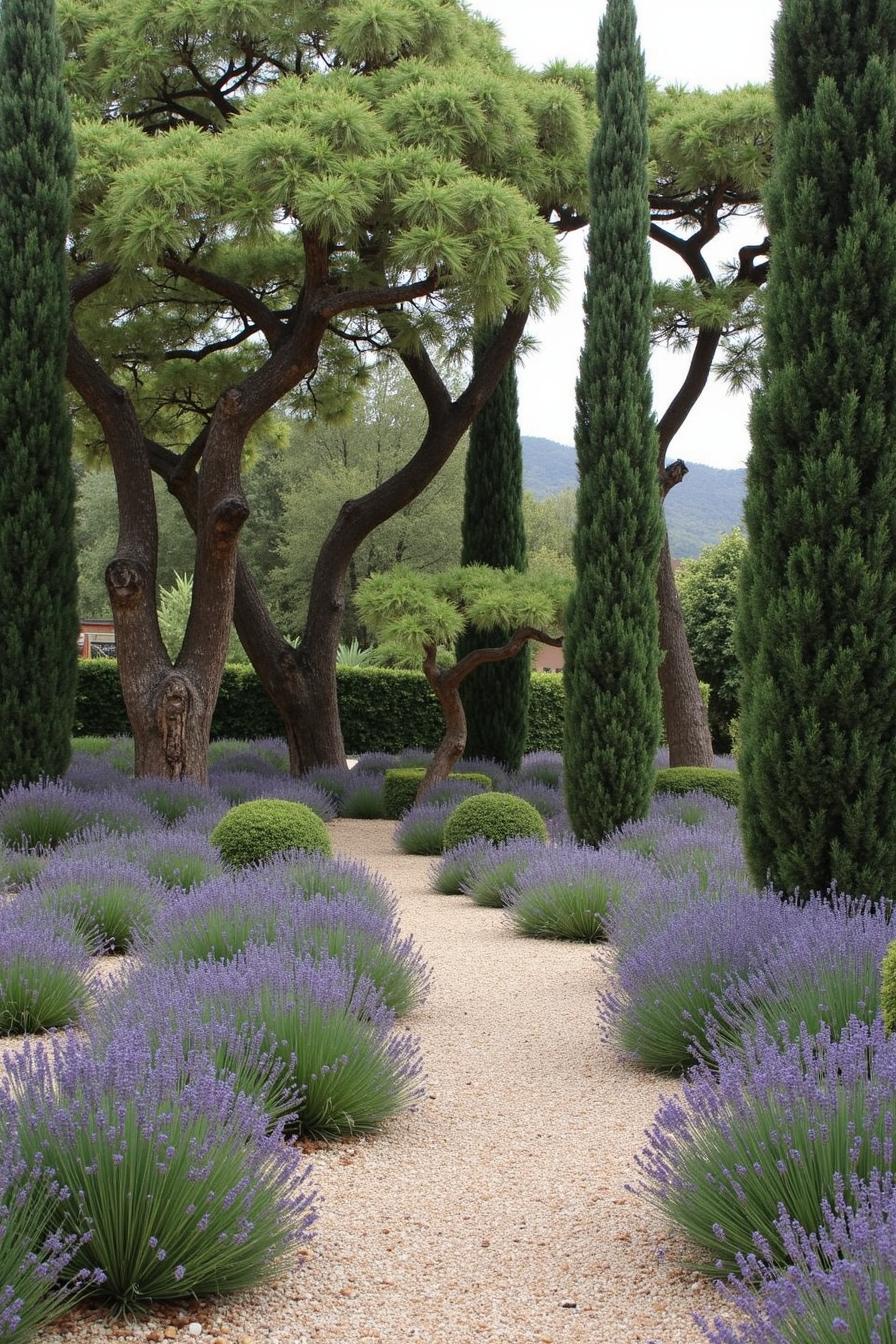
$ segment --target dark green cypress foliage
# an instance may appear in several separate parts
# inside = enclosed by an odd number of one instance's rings
[[[585,303],[585,338],[578,383],[576,441],[580,478],[574,548],[577,582],[569,611],[565,644],[567,801],[575,833],[582,840],[596,845],[623,822],[645,815],[652,795],[654,757],[660,733],[658,614],[656,585],[662,526],[649,364],[652,308],[652,282],[648,247],[649,213],[646,180],[648,149],[645,71],[632,0],[610,0],[600,30],[597,78],[601,122],[590,159],[591,221]]]
[[[77,633],[76,560],[74,545],[74,484],[70,458],[70,421],[65,402],[64,377],[69,305],[64,255],[74,157],[70,115],[62,81],[63,56],[52,0],[2,0],[0,7],[0,788],[18,779],[60,774],[68,763],[74,708]]]
[[[785,0],[776,33],[775,88],[780,121],[776,163],[766,202],[773,240],[762,383],[754,405],[746,513],[750,545],[742,584],[738,639],[744,674],[740,762],[743,779],[742,823],[749,861],[757,882],[769,877],[782,891],[825,889],[833,879],[849,894],[893,894],[896,871],[896,0]]]
[[[526,570],[527,556],[523,511],[522,443],[518,423],[518,397],[516,371],[512,363],[471,428],[465,475],[462,563]],[[461,693],[467,718],[467,756],[493,758],[511,769],[518,769],[528,736],[528,713],[530,686],[530,653],[528,647],[515,658],[504,663],[479,667],[468,679]],[[458,657],[475,648],[504,644],[510,632],[498,629],[486,632],[470,630],[458,645]],[[474,363],[495,333],[492,329],[479,332],[474,343]]]

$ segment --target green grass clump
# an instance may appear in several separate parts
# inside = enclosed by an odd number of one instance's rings
[[[284,852],[295,850],[330,855],[332,851],[329,834],[323,821],[306,805],[286,801],[265,799],[243,803],[230,810],[212,830],[210,838],[228,866],[237,868],[264,861]]]
[[[525,801],[510,794],[492,793],[466,799],[454,810],[445,827],[444,842],[446,849],[451,849],[471,839],[482,837],[496,843],[519,837],[547,841],[548,835],[546,824],[537,810]]]

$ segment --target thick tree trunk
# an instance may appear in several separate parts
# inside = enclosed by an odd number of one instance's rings
[[[706,708],[703,701],[687,637],[683,613],[675,581],[667,536],[662,547],[658,578],[658,591],[660,622],[660,642],[663,655],[659,671],[664,719],[671,766],[712,766],[715,761]]]

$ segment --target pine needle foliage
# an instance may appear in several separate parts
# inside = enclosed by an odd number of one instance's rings
[[[739,615],[739,651],[744,667],[740,767],[743,785],[742,825],[753,877],[785,891],[827,890],[832,881],[853,894],[890,894],[896,861],[896,401],[896,14],[895,0],[785,0],[776,32],[775,87],[779,117],[776,165],[767,200],[774,250],[767,302],[762,382],[754,407],[746,515],[749,535]]]
[[[649,363],[652,305],[646,165],[648,156],[647,107],[644,61],[637,36],[635,10],[631,0],[610,0],[601,28],[597,78],[601,124],[593,146],[590,168],[592,204],[585,303],[585,338],[577,390],[576,442],[580,479],[574,549],[577,580],[568,613],[565,645],[567,801],[577,838],[595,845],[626,821],[645,816],[651,798],[654,756],[659,737],[659,658],[656,577],[662,533]]]
[[[525,571],[528,562],[523,509],[522,441],[518,421],[518,394],[516,368],[510,364],[493,394],[471,427],[465,470],[465,489],[462,531],[462,563]],[[528,737],[528,710],[531,675],[529,647],[505,663],[480,666],[465,683],[462,695],[468,726],[467,751],[471,756],[497,760],[510,770],[518,770]],[[477,647],[502,644],[503,631],[496,629],[485,634],[469,632],[458,642],[459,657]],[[491,333],[486,331],[474,342],[474,366],[488,340]]]
[[[61,775],[68,764],[74,712],[78,621],[74,537],[74,482],[70,460],[70,423],[63,392],[69,305],[65,252],[74,159],[70,114],[62,80],[63,60],[53,0],[5,0],[0,10],[0,405],[0,666],[3,672],[0,687],[0,789],[18,781]]]

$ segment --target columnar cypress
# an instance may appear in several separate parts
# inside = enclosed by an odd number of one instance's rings
[[[462,533],[462,563],[525,570],[528,562],[523,512],[522,442],[518,422],[518,394],[515,368],[511,362],[493,394],[471,427],[465,470],[465,491]],[[467,755],[496,759],[510,769],[518,769],[527,739],[531,665],[528,647],[508,662],[479,667],[467,681],[461,694],[467,719]],[[458,658],[472,649],[505,644],[509,631],[497,628],[491,632],[474,631],[459,641]],[[474,373],[481,353],[495,334],[492,330],[479,331],[474,342]]]
[[[742,588],[738,639],[744,671],[740,763],[743,779],[742,825],[753,876],[785,891],[825,889],[832,880],[853,894],[892,894],[896,869],[896,0],[785,0],[775,35],[775,91],[780,122],[776,163],[766,203],[773,242],[761,387],[754,404],[746,513],[750,541]]]
[[[68,294],[65,255],[74,155],[70,116],[62,81],[63,55],[52,0],[2,0],[0,7],[0,788],[18,779],[60,774],[68,763],[74,708],[77,639],[76,562],[74,543],[74,483],[70,459],[70,421],[65,402],[64,377],[68,322]]]
[[[646,176],[648,145],[645,70],[632,0],[610,0],[600,30],[597,82],[601,121],[592,152],[590,170],[592,207],[585,303],[585,338],[578,380],[576,442],[580,479],[574,549],[577,583],[569,609],[565,645],[567,795],[570,817],[578,838],[595,844],[624,822],[644,815],[650,802],[659,726],[657,571],[662,535],[656,440],[649,370],[652,305],[652,283],[648,245],[649,215]]]

